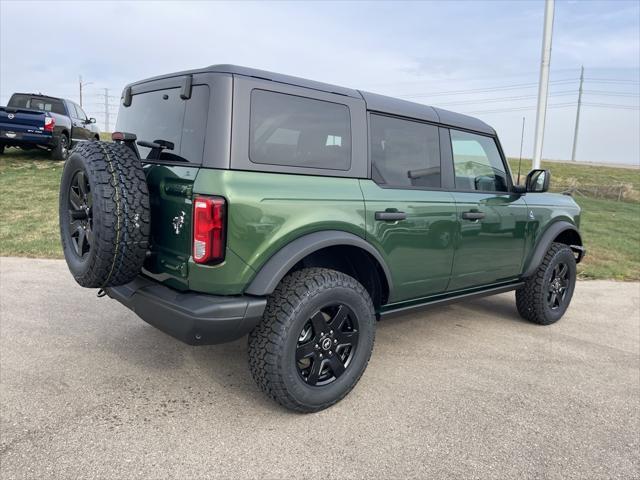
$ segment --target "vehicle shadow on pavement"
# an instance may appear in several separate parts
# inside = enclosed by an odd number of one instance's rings
[[[117,330],[110,329],[107,336],[95,339],[102,348],[128,364],[132,370],[154,377],[162,377],[171,381],[213,392],[227,398],[231,397],[235,403],[264,411],[265,408],[275,413],[297,415],[281,407],[261,393],[249,373],[246,337],[231,343],[196,347],[185,345],[142,321],[128,312],[123,314],[122,321]],[[490,321],[524,322],[518,315],[512,294],[478,299],[463,305],[434,306],[423,311],[397,316],[377,322],[376,349],[399,348],[409,340],[397,332],[412,331],[414,337],[425,338],[437,345],[440,337],[446,337],[471,321],[475,324]],[[377,362],[393,362],[392,358],[376,358]],[[471,318],[466,310],[472,310],[474,314]]]

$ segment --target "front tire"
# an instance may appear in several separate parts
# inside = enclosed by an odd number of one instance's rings
[[[516,303],[519,314],[526,320],[543,325],[553,324],[563,316],[569,305],[574,291],[577,274],[575,258],[571,249],[567,245],[559,243],[553,243],[547,252],[541,264],[533,275],[527,279],[524,286],[516,291]]]
[[[375,314],[373,304],[367,290],[352,277],[337,271],[321,268],[307,268],[287,275],[269,298],[262,322],[249,334],[249,363],[252,376],[260,388],[273,399],[288,409],[306,413],[320,411],[336,403],[349,393],[358,381],[366,368],[374,345],[375,329]]]

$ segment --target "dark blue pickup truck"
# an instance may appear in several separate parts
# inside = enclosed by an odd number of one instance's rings
[[[22,149],[30,149],[37,148],[51,151],[53,159],[65,160],[71,147],[78,142],[86,141],[99,140],[99,131],[95,124],[96,120],[87,116],[80,106],[69,100],[37,94],[14,93],[6,106],[0,108],[0,155],[4,152],[5,147],[18,147]]]

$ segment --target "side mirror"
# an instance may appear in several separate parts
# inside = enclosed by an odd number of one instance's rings
[[[549,187],[550,179],[551,175],[549,170],[541,169],[537,169],[530,171],[526,178],[526,191],[529,192],[542,193],[548,191]]]
[[[92,118],[89,118],[89,123],[94,124],[96,123],[96,119],[94,117],[90,117]]]

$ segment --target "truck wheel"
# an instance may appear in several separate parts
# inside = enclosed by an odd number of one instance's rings
[[[65,134],[61,134],[56,147],[52,151],[51,155],[54,160],[62,160],[62,161],[66,160],[69,154],[69,140]]]
[[[322,410],[341,400],[356,384],[366,368],[374,345],[375,327],[375,316],[373,304],[368,293],[362,285],[353,278],[341,272],[322,268],[309,268],[294,272],[285,277],[269,298],[262,322],[249,334],[249,363],[252,376],[262,390],[268,395],[286,408],[306,413]]]
[[[61,181],[59,201],[59,219],[62,247],[67,264],[76,281],[83,287],[100,288],[126,284],[135,278],[141,270],[147,252],[150,223],[150,209],[147,185],[140,161],[127,146],[112,143],[100,142],[82,142],[73,150],[64,167]]]
[[[559,320],[565,313],[570,303],[574,291],[577,273],[575,258],[573,252],[567,245],[559,243],[553,243],[535,273],[528,278],[524,286],[516,291],[516,301],[518,312],[525,319],[543,325],[549,325]]]
[[[3,155],[4,153],[5,146],[4,145],[0,145],[0,155]]]

